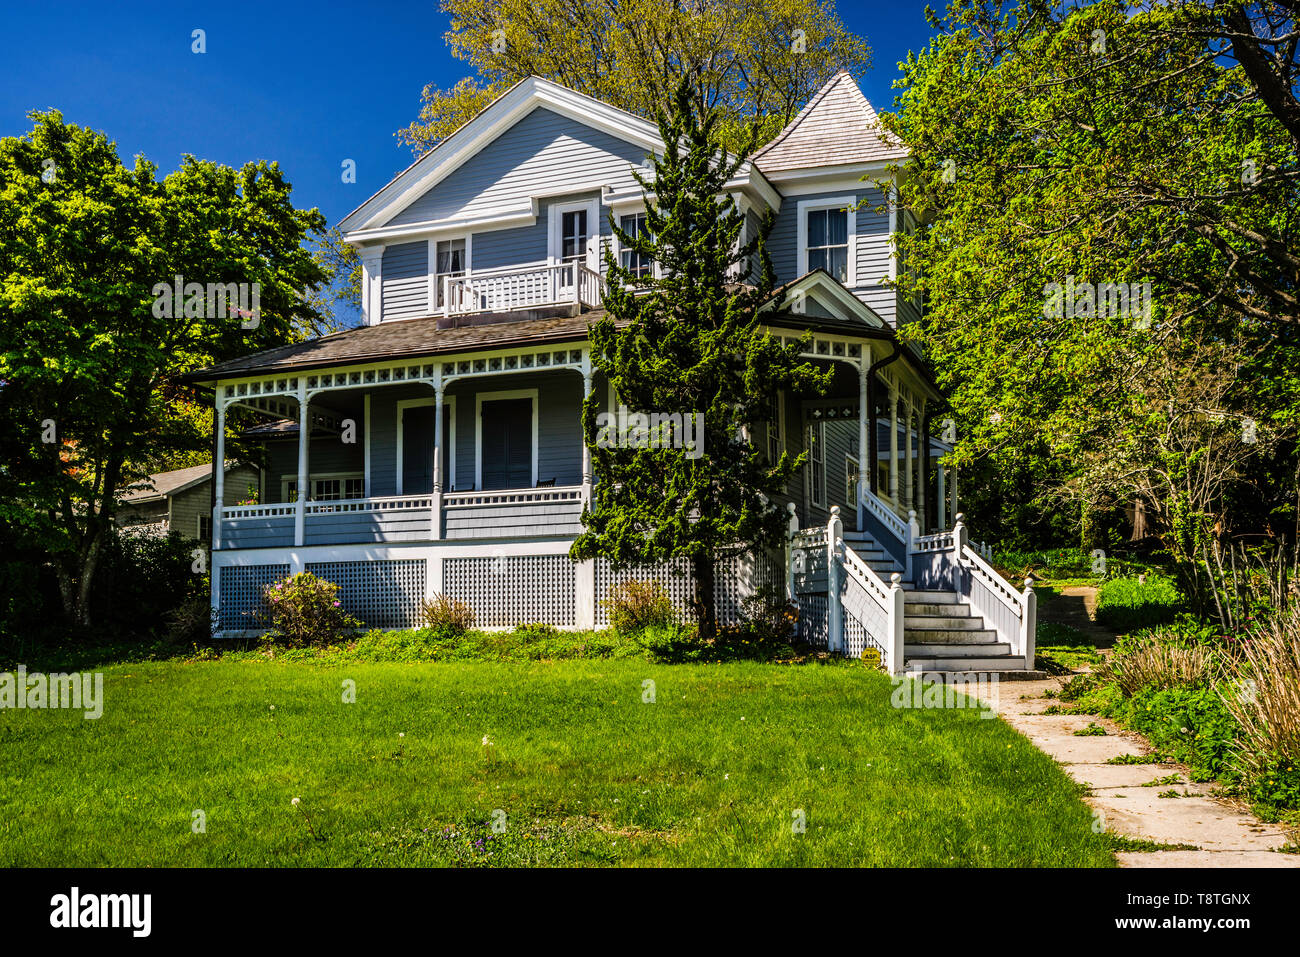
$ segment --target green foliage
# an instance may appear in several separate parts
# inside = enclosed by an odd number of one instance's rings
[[[1125,631],[1174,621],[1182,608],[1183,600],[1173,580],[1162,575],[1148,575],[1144,582],[1135,577],[1109,579],[1101,586],[1097,593],[1096,619],[1118,631]]]
[[[1258,79],[1222,51],[1243,29],[1224,25],[1237,5],[1184,2],[1135,6],[1116,0],[1079,4],[957,2],[931,20],[941,35],[906,60],[896,114],[881,117],[913,154],[901,199],[923,224],[901,240],[903,291],[925,294],[928,314],[904,332],[921,340],[951,403],[959,437],[952,460],[971,470],[963,498],[990,531],[1020,546],[1031,531],[1042,541],[1106,541],[1134,501],[1144,502],[1150,527],[1184,564],[1198,556],[1217,520],[1232,526],[1295,515],[1296,473],[1293,436],[1300,402],[1294,239],[1300,226],[1295,135],[1284,124],[1295,112],[1294,88],[1283,79],[1279,97],[1262,97]],[[1152,293],[1147,317],[1088,308],[1097,283],[1148,283]],[[1052,313],[1050,285],[1072,281],[1081,295],[1070,315]],[[1079,533],[1061,538],[1060,518]]]
[[[50,557],[68,619],[84,628],[92,619],[92,584],[101,564],[116,502],[159,451],[208,448],[206,430],[191,418],[168,411],[179,377],[217,361],[289,341],[302,323],[315,317],[303,295],[328,277],[303,243],[325,226],[319,212],[294,209],[283,173],[276,164],[256,161],[236,170],[186,155],[179,169],[159,180],[155,166],[139,156],[129,169],[119,159],[115,145],[100,133],[65,123],[60,112],[30,113],[36,125],[26,136],[0,139],[0,383],[0,523]],[[187,298],[179,314],[164,292],[178,274],[184,283],[242,283],[261,287],[258,324],[245,329],[247,316],[209,314],[205,297]]]
[[[471,66],[475,72],[446,91],[429,84],[424,90],[420,117],[398,135],[419,153],[434,146],[516,82],[535,74],[652,120],[685,75],[693,81],[697,98],[720,108],[720,131],[730,149],[739,149],[756,123],[764,140],[774,136],[839,68],[861,77],[870,64],[870,51],[864,39],[846,31],[831,2],[820,0],[717,0],[685,6],[652,0],[609,0],[599,3],[564,0],[445,0],[443,8],[451,18],[447,39],[452,55]]]
[[[639,413],[677,415],[694,424],[693,448],[643,435],[625,449],[608,440],[610,426],[601,431],[597,397],[589,396],[584,405],[584,428],[599,481],[591,508],[583,515],[586,529],[571,549],[575,561],[605,556],[621,568],[684,558],[690,562],[695,590],[692,605],[703,641],[711,640],[717,629],[714,593],[717,563],[733,555],[781,545],[787,518],[777,503],[803,459],[784,454],[773,464],[752,437],[770,417],[773,390],[788,386],[823,392],[828,378],[799,357],[800,344],[786,344],[762,330],[759,310],[773,300],[773,274],[765,244],[771,217],[749,241],[738,243],[744,219],[725,187],[746,156],[724,156],[717,137],[718,111],[699,108],[685,83],[677,89],[672,116],[658,120],[666,151],[654,160],[653,181],[636,176],[647,195],[646,232],[634,237],[613,226],[620,245],[658,264],[659,274],[643,277],[627,271],[607,249],[605,312],[589,329],[594,365],[608,377],[621,404]],[[734,283],[735,267],[747,267],[753,286]]]
[[[294,648],[328,644],[337,640],[343,633],[360,627],[360,623],[344,609],[338,597],[339,587],[308,572],[302,572],[266,586],[263,593],[262,619],[270,629],[264,637],[266,643]]]
[[[1194,782],[1233,778],[1230,762],[1238,726],[1216,691],[1207,685],[1193,688],[1144,688],[1127,701],[1126,720],[1130,727],[1148,737],[1154,747],[1174,760],[1188,765]]]

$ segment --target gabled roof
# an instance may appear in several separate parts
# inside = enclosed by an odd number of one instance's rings
[[[386,238],[378,231],[397,214],[493,142],[502,133],[540,106],[645,149],[647,153],[662,153],[663,143],[656,124],[612,105],[534,74],[517,82],[450,135],[421,156],[342,220],[338,227],[353,241]],[[738,172],[734,185],[750,187],[775,208],[780,206],[780,196],[748,160]]]
[[[147,480],[133,484],[120,500],[125,503],[139,504],[172,496],[211,479],[212,466],[210,462],[196,466],[153,474]],[[239,464],[231,461],[226,466],[227,474]]]
[[[772,177],[784,172],[818,167],[902,160],[911,155],[905,146],[888,138],[880,127],[878,116],[847,71],[840,71],[825,84],[776,138],[754,154],[753,160],[762,172]]]

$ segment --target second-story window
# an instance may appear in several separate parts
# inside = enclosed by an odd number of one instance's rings
[[[439,308],[443,305],[444,287],[443,281],[444,277],[464,276],[466,269],[466,239],[456,239],[438,241],[436,249],[436,283],[435,290],[436,304]]]
[[[647,277],[651,275],[652,269],[652,260],[647,256],[641,255],[633,250],[625,248],[620,250],[620,264],[622,268],[639,277]],[[630,237],[639,238],[648,235],[646,228],[646,217],[644,213],[621,215],[619,222],[620,229]]]
[[[587,210],[574,210],[562,213],[561,230],[561,262],[566,263],[578,263],[585,264],[588,233]]]
[[[807,266],[809,270],[821,268],[841,282],[847,282],[849,257],[848,212],[846,208],[834,209],[815,209],[807,212]]]

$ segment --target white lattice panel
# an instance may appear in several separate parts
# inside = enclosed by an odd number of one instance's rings
[[[828,607],[826,594],[802,594],[797,596],[799,608],[798,635],[802,641],[817,648],[828,648]]]
[[[377,628],[403,628],[415,626],[418,622],[420,606],[424,598],[427,563],[424,559],[401,559],[340,562],[308,563],[304,567],[307,572],[339,586],[339,599],[344,609],[367,626]]]
[[[218,616],[219,626],[222,631],[237,631],[260,630],[261,626],[255,617],[261,603],[263,588],[287,576],[291,568],[288,564],[222,566],[219,573]]]
[[[475,613],[477,625],[483,627],[511,627],[522,624],[539,623],[563,627],[575,625],[576,619],[576,577],[574,563],[564,555],[504,556],[506,555],[447,559],[444,563],[444,594],[465,602]]]
[[[631,580],[652,580],[662,585],[684,620],[693,620],[694,616],[690,608],[694,590],[694,579],[688,559],[677,559],[652,566],[630,567],[615,572],[608,560],[598,559],[595,563],[596,601],[596,625],[603,628],[609,624],[609,610],[606,603],[611,588],[620,583]],[[743,619],[743,602],[761,589],[783,581],[783,573],[779,565],[766,557],[747,555],[719,563],[716,568],[714,589],[715,609],[719,622],[724,625],[737,624]]]

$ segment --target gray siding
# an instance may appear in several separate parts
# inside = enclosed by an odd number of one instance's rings
[[[388,225],[410,224],[476,213],[491,208],[520,206],[541,191],[552,195],[569,188],[576,192],[604,184],[621,190],[636,186],[628,164],[640,165],[646,152],[638,147],[539,106],[476,155],[394,217]]]
[[[383,295],[383,311],[382,316],[384,320],[416,317],[429,315],[427,278],[429,270],[427,240],[387,246],[384,251],[381,272]]]
[[[889,272],[889,212],[878,212],[876,208],[884,203],[881,190],[864,185],[855,194],[863,202],[856,212],[855,229],[855,273],[849,286],[856,296],[870,306],[888,322],[893,323],[896,315],[896,299],[894,289],[883,284]],[[768,247],[778,283],[798,279],[798,206],[800,202],[846,195],[839,190],[820,194],[792,196],[785,199],[768,239]]]
[[[343,444],[337,436],[312,437],[308,455],[309,472],[313,477],[327,473],[351,473],[362,474],[364,470],[363,438],[359,431],[357,444]],[[296,479],[298,468],[298,442],[296,438],[268,443],[268,462],[264,504],[274,504],[282,502],[281,483],[285,476]]]
[[[211,493],[210,481],[205,481],[172,497],[170,503],[170,528],[189,538],[198,538],[198,517],[211,517]],[[233,506],[242,501],[255,498],[260,476],[257,470],[249,466],[241,466],[227,472],[224,478],[223,505]],[[249,491],[251,485],[254,493],[251,497]]]

